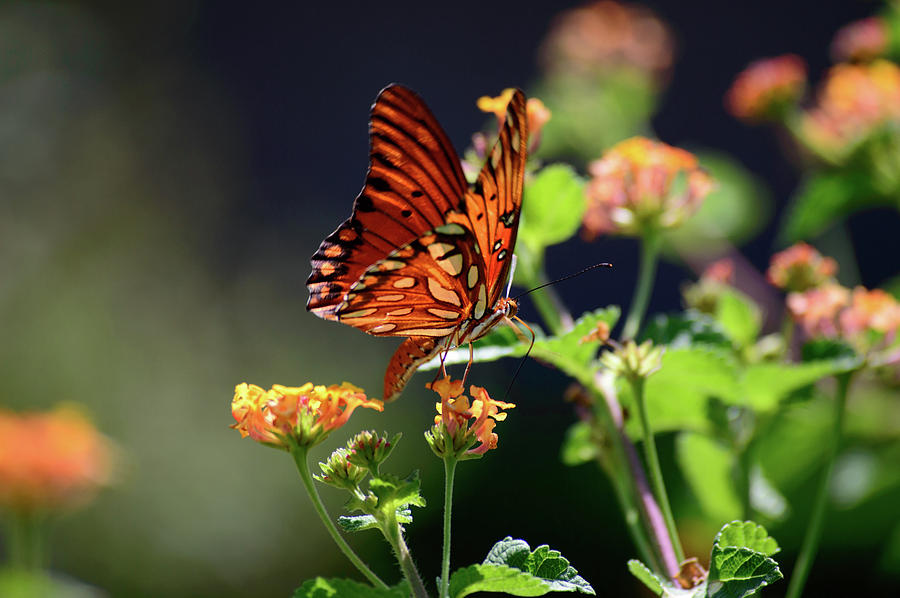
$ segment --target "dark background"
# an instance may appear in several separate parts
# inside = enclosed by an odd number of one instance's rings
[[[286,456],[257,446],[228,430],[231,389],[238,382],[298,384],[350,381],[376,392],[393,345],[305,313],[308,256],[348,214],[367,167],[367,109],[382,86],[400,81],[421,93],[460,151],[487,119],[475,107],[475,98],[536,80],[536,50],[553,15],[577,2],[194,2],[167,3],[33,2],[0,4],[2,92],[0,167],[1,244],[0,321],[8,343],[0,351],[0,373],[7,382],[0,403],[41,409],[63,399],[85,403],[100,427],[121,446],[122,465],[117,484],[85,511],[61,520],[55,531],[53,568],[123,596],[286,596],[304,578],[353,574],[317,522]],[[641,595],[623,564],[634,555],[608,484],[595,467],[566,468],[557,462],[561,438],[575,416],[560,398],[567,380],[537,363],[528,363],[515,384],[528,392],[501,431],[501,449],[459,469],[454,526],[454,565],[479,562],[493,542],[509,534],[560,549],[603,595]],[[676,31],[677,61],[652,127],[666,143],[726,151],[765,182],[777,208],[771,224],[743,250],[760,270],[774,251],[777,219],[799,179],[773,131],[745,126],[725,113],[721,99],[736,73],[753,59],[792,51],[807,59],[813,81],[829,66],[828,43],[839,26],[877,10],[876,2],[709,2],[645,2]],[[399,474],[420,468],[429,508],[417,513],[408,538],[426,581],[438,575],[442,470],[420,439],[434,409],[422,374],[384,416],[361,414],[349,428],[368,426],[406,433],[389,468]],[[595,261],[614,261],[616,269],[563,284],[557,290],[574,312],[609,304],[628,305],[636,274],[636,246],[630,240],[572,241],[549,252],[548,275],[561,277]],[[882,596],[896,581],[877,567],[879,544],[850,548],[833,536],[825,542],[808,588],[809,595],[867,588]],[[859,215],[850,222],[851,239],[872,235],[887,242],[857,246],[861,278],[844,280],[876,286],[896,272],[896,212]],[[666,263],[661,270],[650,311],[676,310],[686,268]],[[372,533],[351,540],[384,578],[399,577],[382,542]],[[799,522],[774,532],[785,549],[781,562],[789,572],[802,532]],[[505,388],[515,364],[475,366],[479,382]],[[667,468],[682,512],[693,512],[674,468]],[[340,510],[341,496],[323,489],[332,513]],[[662,438],[663,459],[671,452],[671,440]],[[323,460],[331,441],[313,457]]]

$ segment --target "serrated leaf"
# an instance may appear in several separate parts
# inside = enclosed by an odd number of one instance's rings
[[[696,433],[683,433],[678,435],[676,442],[676,458],[680,468],[692,492],[697,499],[704,513],[714,521],[726,521],[739,516],[742,511],[741,501],[736,492],[733,475],[734,460],[730,451],[712,438]]]
[[[589,583],[577,574],[575,568],[570,565],[568,560],[557,551],[551,549],[546,545],[541,545],[532,551],[528,543],[520,539],[514,539],[508,536],[494,545],[484,560],[483,565],[501,565],[513,567],[540,579],[546,583],[549,591],[564,591],[591,594],[595,593]]]
[[[783,576],[774,560],[760,553],[747,548],[730,546],[720,547],[714,545],[711,557],[710,570],[708,578],[707,594],[708,598],[744,598],[751,596],[761,588],[782,578]]]
[[[357,532],[379,527],[374,515],[356,515],[354,516],[339,516],[338,523],[345,532]],[[411,510],[407,508],[401,508],[396,511],[396,518],[399,523],[404,524],[412,523],[413,520]]]
[[[760,309],[749,297],[734,289],[729,288],[722,290],[717,303],[715,318],[725,333],[734,343],[736,347],[741,348],[749,346],[754,343],[759,333],[762,321]]]
[[[327,579],[319,577],[307,581],[293,593],[293,598],[408,598],[411,593],[405,580],[392,588],[376,588],[362,583],[347,579]]]
[[[771,556],[780,551],[780,547],[763,526],[751,521],[739,521],[735,520],[725,525],[719,532],[714,541],[714,552],[716,547],[722,548],[727,547],[747,548],[766,556]]]
[[[591,426],[588,422],[579,421],[574,424],[567,430],[566,435],[561,448],[561,462],[568,466],[575,466],[595,460],[598,455],[598,450],[597,445],[593,440]]]
[[[693,310],[689,310],[683,313],[657,315],[647,323],[640,337],[640,341],[651,340],[657,345],[666,345],[673,349],[677,349],[702,345],[707,345],[719,348],[731,348],[731,343],[719,324],[712,316]]]
[[[515,596],[541,596],[552,591],[546,582],[516,568],[503,565],[488,565],[480,564],[467,567],[458,570],[451,575],[449,587],[449,593],[452,598],[463,598],[477,592],[500,592]]]
[[[559,243],[568,239],[579,229],[586,203],[583,194],[583,181],[570,166],[563,164],[553,164],[542,168],[524,190],[519,237],[534,253],[540,255],[547,246]]]

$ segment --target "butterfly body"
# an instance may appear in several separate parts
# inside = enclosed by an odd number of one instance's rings
[[[473,186],[466,184],[458,157],[442,129],[419,97],[405,87],[393,85],[383,89],[372,108],[370,166],[363,190],[356,199],[352,216],[324,241],[312,258],[313,271],[307,282],[310,297],[307,308],[317,316],[349,324],[375,336],[408,336],[395,353],[386,371],[384,399],[396,398],[416,368],[447,349],[476,340],[504,318],[515,314],[515,302],[501,296],[509,276],[521,204],[527,136],[524,94],[514,93],[497,143]]]

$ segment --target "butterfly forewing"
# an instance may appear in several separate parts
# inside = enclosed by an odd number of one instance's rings
[[[351,217],[324,241],[312,258],[312,273],[307,281],[310,297],[306,308],[325,319],[337,319],[336,311],[349,289],[372,264],[427,232],[445,224],[447,212],[459,209],[467,187],[457,155],[445,133],[419,96],[405,87],[393,85],[382,90],[372,108],[370,122],[370,166],[364,187],[356,199]]]
[[[355,201],[352,216],[324,241],[312,258],[312,273],[307,281],[310,297],[307,308],[320,317],[337,320],[378,336],[407,336],[390,361],[385,376],[384,400],[398,396],[416,367],[450,347],[470,340],[503,318],[498,303],[509,275],[521,206],[527,143],[525,96],[520,90],[513,93],[498,139],[472,188],[466,184],[458,157],[444,132],[418,95],[402,86],[393,85],[381,91],[372,109],[370,125],[371,157],[364,188]]]

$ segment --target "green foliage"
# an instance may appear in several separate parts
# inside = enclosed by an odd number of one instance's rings
[[[727,288],[722,290],[717,303],[715,318],[725,333],[731,340],[737,348],[742,349],[753,344],[761,328],[762,316],[759,309],[750,298],[734,289]]]
[[[350,512],[358,510],[373,517],[370,519],[363,517],[343,517],[338,520],[347,531],[359,531],[377,526],[383,530],[385,523],[411,523],[410,506],[424,507],[426,503],[419,490],[420,484],[417,470],[404,479],[388,474],[381,474],[369,481],[369,494],[365,497],[353,496],[345,505]]]
[[[576,592],[594,595],[594,589],[577,572],[561,554],[545,545],[540,546],[533,551],[525,541],[508,537],[493,546],[482,564],[469,566],[453,573],[450,580],[450,597],[461,598],[476,592],[501,592],[516,596],[539,596],[552,592]]]
[[[583,191],[584,181],[577,175],[572,167],[564,164],[554,164],[542,168],[525,188],[521,216],[521,222],[518,233],[519,242],[524,243],[534,254],[541,255],[548,246],[563,242],[573,236],[580,226],[585,206]]]
[[[621,313],[618,306],[611,306],[585,313],[576,321],[572,329],[562,335],[539,339],[535,343],[533,350],[536,356],[549,361],[561,369],[571,374],[578,370],[582,370],[589,367],[596,354],[601,342],[597,340],[589,340],[582,343],[583,338],[595,329],[599,323],[603,322],[608,325],[610,329],[617,323]]]
[[[561,461],[568,466],[575,466],[595,460],[599,453],[599,449],[593,437],[591,426],[588,422],[578,421],[568,429],[561,450]]]
[[[390,588],[376,588],[362,583],[347,579],[327,579],[319,577],[305,581],[302,586],[294,591],[293,598],[409,598],[410,590],[405,580]]]
[[[842,170],[820,172],[809,177],[792,199],[781,233],[782,240],[787,243],[813,237],[823,232],[834,223],[854,212],[867,207],[890,204],[890,200],[876,192],[872,185],[871,175],[863,170],[840,169]]]
[[[655,594],[664,598],[744,598],[754,595],[759,589],[776,581],[783,577],[776,562],[770,557],[779,550],[776,542],[769,536],[764,528],[753,522],[733,521],[722,528],[714,540],[710,558],[710,570],[705,581],[694,588],[683,589],[653,572],[640,561],[633,560],[628,563],[629,571]]]
[[[742,503],[735,489],[734,462],[732,454],[728,447],[707,436],[695,433],[683,433],[678,436],[676,446],[676,456],[679,466],[702,510],[712,521],[720,521],[732,519],[742,514]]]
[[[677,349],[699,345],[707,345],[711,347],[730,348],[731,344],[729,339],[718,322],[712,316],[693,310],[689,310],[683,313],[658,315],[650,320],[645,327],[641,336],[641,340],[653,340],[655,344],[667,345],[673,349]]]
[[[370,515],[357,515],[353,516],[339,516],[338,523],[345,532],[357,532],[380,527],[374,516]],[[411,510],[407,508],[402,509],[398,509],[396,513],[396,519],[398,523],[405,524],[412,523],[413,520]]]

